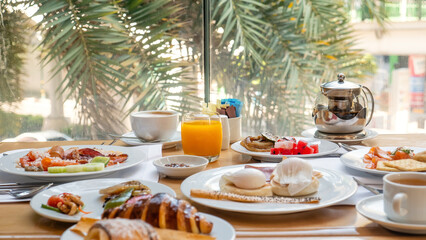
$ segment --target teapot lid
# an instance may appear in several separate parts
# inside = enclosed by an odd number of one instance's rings
[[[348,95],[352,94],[359,95],[361,89],[361,85],[347,81],[345,81],[345,75],[342,73],[337,74],[338,79],[339,80],[325,83],[324,82],[321,86],[322,93],[326,94],[324,95],[330,95],[327,93],[333,93],[332,95],[337,92],[334,90],[338,90],[338,95]]]

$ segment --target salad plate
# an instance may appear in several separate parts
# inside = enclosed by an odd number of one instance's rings
[[[83,215],[92,218],[100,218],[103,211],[103,201],[102,196],[99,192],[99,190],[114,185],[131,180],[139,180],[137,179],[109,178],[103,179],[94,179],[72,182],[56,186],[39,193],[33,197],[30,203],[31,208],[37,213],[42,216],[53,220],[65,222],[78,222]],[[53,195],[58,195],[64,193],[64,192],[79,195],[84,204],[84,211],[91,212],[91,213],[85,215],[80,212],[80,213],[71,216],[69,215],[42,208],[41,207],[42,204],[47,204],[48,199]],[[153,194],[163,192],[167,193],[175,198],[176,194],[170,187],[159,183],[141,180],[138,181],[150,188]]]
[[[144,142],[137,138],[134,132],[130,132],[126,133],[121,136],[120,140],[129,145],[135,145],[133,146],[142,145],[161,144],[163,149],[166,149],[174,147],[179,143],[181,142],[181,132],[178,131],[172,138],[164,141],[161,141],[152,143],[148,142]]]
[[[370,197],[366,198],[357,203],[356,208],[359,213],[365,217],[378,224],[390,230],[400,232],[412,234],[426,234],[426,224],[419,224],[401,223],[390,220],[386,215],[384,211],[384,204],[383,195],[377,195]]]
[[[204,213],[200,213],[207,218],[206,219],[212,222],[213,223],[213,227],[212,231],[209,235],[219,240],[234,240],[236,235],[235,230],[230,223],[218,217],[208,214]],[[83,240],[84,238],[80,235],[70,230],[76,225],[74,225],[67,229],[63,234],[60,239],[63,240]]]
[[[231,145],[231,148],[235,151],[242,154],[251,156],[252,158],[263,161],[272,162],[281,162],[283,156],[290,157],[297,157],[304,158],[324,156],[335,152],[339,149],[338,145],[332,142],[325,140],[314,139],[314,138],[295,137],[296,141],[302,140],[307,141],[309,145],[314,144],[318,144],[319,148],[319,153],[310,154],[288,155],[273,155],[269,152],[258,152],[250,151],[240,144],[241,141],[236,142]]]
[[[121,152],[127,154],[128,158],[122,163],[106,167],[105,169],[100,171],[68,173],[49,173],[46,171],[27,171],[18,165],[19,159],[27,154],[31,150],[25,150],[3,156],[0,162],[0,170],[10,174],[24,176],[43,180],[56,182],[71,181],[93,178],[113,173],[117,171],[130,168],[146,160],[147,158],[146,154],[139,149],[134,149],[129,147],[125,147],[104,145],[72,145],[70,146],[63,146],[64,150],[75,147],[80,148],[93,148],[100,149],[104,151],[108,151]],[[40,151],[46,151],[51,148],[41,148]]]
[[[202,205],[217,209],[236,212],[259,214],[286,214],[312,210],[322,208],[336,204],[352,196],[357,190],[357,185],[351,177],[338,172],[322,168],[314,168],[314,170],[319,172],[323,175],[319,180],[319,191],[306,197],[321,197],[320,203],[298,204],[266,203],[248,203],[198,198],[191,197],[190,193],[191,189],[201,189],[209,191],[220,191],[219,182],[223,174],[237,171],[242,169],[246,166],[243,164],[213,169],[201,172],[193,175],[185,179],[181,185],[181,190],[184,195],[193,201]],[[275,163],[257,163],[248,165],[260,167],[276,167]]]
[[[368,153],[370,149],[370,147],[366,147],[364,148],[352,151],[346,153],[340,157],[340,161],[347,167],[360,171],[365,172],[376,175],[385,175],[392,172],[389,171],[385,171],[373,169],[369,169],[365,167],[365,162],[364,164],[363,159],[364,155]],[[426,150],[426,148],[412,147],[408,147],[408,148],[413,150],[415,154],[416,153],[421,152]],[[398,147],[379,147],[383,150],[388,151],[393,151]]]

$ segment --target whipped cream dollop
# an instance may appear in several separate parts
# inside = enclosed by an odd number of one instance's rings
[[[263,187],[266,183],[266,178],[263,172],[259,170],[252,168],[247,168],[231,173],[227,173],[223,175],[223,178],[233,183],[236,187],[244,189],[254,189]]]
[[[288,190],[290,195],[294,195],[301,191],[309,185],[311,184],[312,180],[313,169],[311,165],[307,161],[300,158],[287,158],[278,164],[273,172],[273,181],[283,186],[288,185]]]

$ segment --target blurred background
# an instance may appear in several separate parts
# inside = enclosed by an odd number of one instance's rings
[[[182,0],[118,1],[114,4],[103,1],[23,0],[2,0],[0,7],[0,141],[39,141],[91,139],[106,139],[108,133],[122,134],[131,131],[127,114],[134,111],[156,109],[172,109],[182,113],[199,109],[203,98],[202,13],[203,1]],[[311,116],[313,105],[321,83],[336,80],[337,73],[344,72],[348,80],[364,84],[373,91],[377,106],[370,127],[384,133],[426,133],[426,99],[424,95],[426,82],[426,2],[422,0],[405,0],[303,1],[211,0],[212,19],[211,26],[211,99],[237,98],[243,101],[243,133],[254,134],[266,129],[282,134],[297,135],[314,125]]]

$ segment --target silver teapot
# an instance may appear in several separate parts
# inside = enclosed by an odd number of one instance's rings
[[[374,99],[372,93],[367,87],[347,81],[345,81],[345,74],[339,73],[337,81],[325,83],[321,85],[321,92],[316,99],[314,109],[312,115],[317,129],[321,132],[335,134],[344,134],[360,132],[369,124],[372,118],[374,110]],[[372,108],[368,107],[369,102]]]

